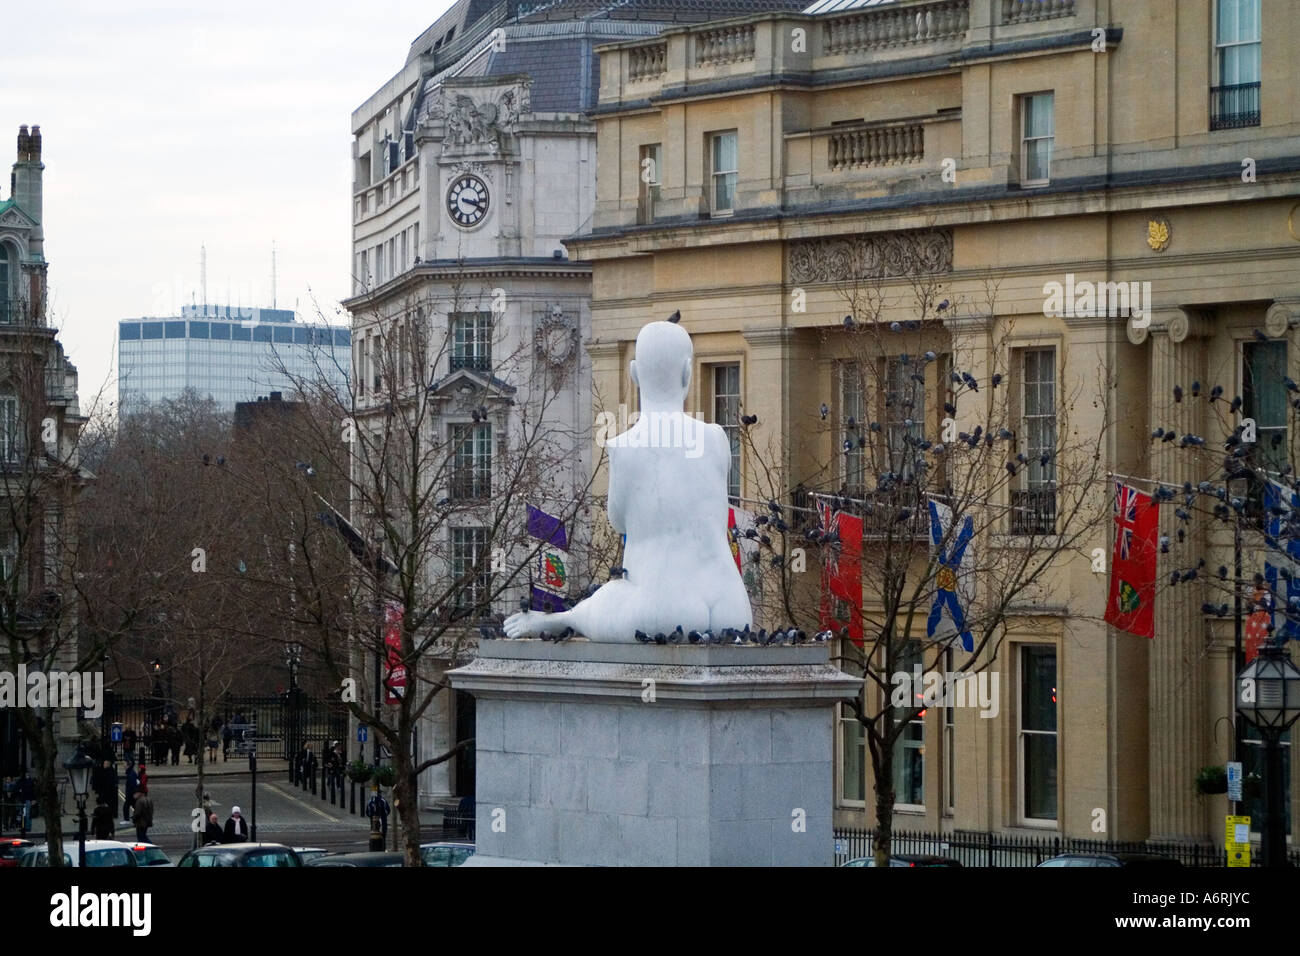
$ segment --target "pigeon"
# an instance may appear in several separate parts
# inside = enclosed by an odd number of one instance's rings
[[[479,629],[480,638],[484,640],[490,640],[494,639],[494,634],[491,628],[484,626],[479,626],[478,631]]]
[[[210,465],[210,457],[208,454],[204,454],[202,457],[203,464],[206,466]]]
[[[949,300],[945,298],[936,307],[936,312],[940,312],[944,311],[948,309],[950,304]]]
[[[974,391],[978,392],[978,387],[976,379],[969,372],[964,372],[960,374],[963,382]]]
[[[1001,383],[1004,377],[999,373],[994,373],[991,379],[991,384],[993,388],[998,387]]]
[[[1013,439],[1014,435],[1011,431],[1004,427],[999,429],[997,434],[998,438],[1005,440]]]
[[[849,439],[845,439],[843,443],[843,450],[846,454],[851,452],[854,446],[852,441]]]
[[[1230,407],[1230,412],[1237,412],[1242,408],[1243,402],[1242,398],[1240,396],[1236,396],[1231,400]]]
[[[925,352],[923,357],[926,362],[932,362],[936,360],[937,356],[935,352],[931,350]]]
[[[1194,380],[1191,385],[1191,395],[1194,397],[1198,397],[1201,390],[1201,384],[1198,380]]]
[[[1270,341],[1267,335],[1259,329],[1255,329],[1253,332],[1254,337],[1260,342],[1267,343]]]
[[[1007,471],[1011,476],[1015,476],[1017,473],[1016,463],[1009,461],[1005,463],[1005,467]]]
[[[854,416],[849,416],[846,421],[845,425],[847,429],[852,430],[856,428],[857,424],[856,420]]]
[[[450,499],[447,497],[443,497],[436,502],[436,507],[440,508],[445,507],[450,503]]]
[[[217,456],[217,466],[224,466],[226,462],[224,456]],[[309,465],[306,470],[307,476],[315,476],[315,469]]]
[[[684,636],[682,625],[678,625],[668,636],[669,643],[676,644],[680,644]]]
[[[902,323],[895,321],[891,323],[890,328],[891,331],[896,333],[902,331]]]
[[[950,402],[945,402],[943,406],[945,412],[949,415],[955,415],[957,412],[956,406]]]
[[[1212,387],[1210,394],[1209,401],[1212,403],[1222,397],[1223,391],[1222,386],[1216,385]]]
[[[1168,535],[1160,535],[1159,542],[1161,553],[1168,553],[1170,541]]]
[[[843,324],[844,328],[849,329],[854,328],[854,321],[852,315],[847,315],[844,317]]]
[[[1221,565],[1218,570],[1218,575],[1221,580],[1226,580],[1228,575],[1228,569],[1225,565]]]
[[[626,569],[621,566],[611,566],[609,570],[610,578],[612,579],[621,578],[626,575]]]
[[[1172,430],[1164,433],[1162,441],[1165,443],[1171,442],[1175,440],[1177,436],[1176,432]]]
[[[644,632],[640,630],[636,630],[634,635],[636,640],[641,643],[648,643],[653,639]]]
[[[527,597],[522,597],[519,601],[520,610],[525,611],[529,610],[530,604],[530,599]]]
[[[899,511],[895,519],[895,523],[901,523],[911,518],[913,512],[908,508],[901,508]]]
[[[745,426],[756,424],[758,420],[758,415],[741,415],[740,422]]]
[[[702,636],[699,631],[693,630],[688,633],[688,642],[693,645],[701,643]]]
[[[820,407],[820,411],[821,419],[824,420],[828,417],[829,410],[828,406],[823,402]]]
[[[774,568],[780,568],[783,564],[783,560],[784,560],[782,555],[773,555],[770,562]]]
[[[671,323],[676,324],[680,322],[681,318],[681,310],[677,310],[669,316],[667,320]]]
[[[827,629],[816,633],[814,636],[814,641],[818,643],[822,643],[830,640],[833,635],[831,630]]]
[[[1182,401],[1183,395],[1183,390],[1181,386],[1176,385],[1173,389],[1173,396],[1176,403]]]

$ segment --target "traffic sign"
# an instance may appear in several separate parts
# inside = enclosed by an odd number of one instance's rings
[[[1251,817],[1228,815],[1225,818],[1225,847],[1228,867],[1249,867],[1251,850],[1250,837]]]
[[[1228,800],[1239,801],[1243,800],[1242,791],[1242,763],[1238,761],[1234,761],[1226,763],[1227,793]]]
[[[110,736],[111,742],[115,744],[123,742],[123,725],[119,722],[115,722],[111,725]]]
[[[368,738],[368,728],[364,725],[358,725],[357,732],[357,741],[360,743],[366,743]]]

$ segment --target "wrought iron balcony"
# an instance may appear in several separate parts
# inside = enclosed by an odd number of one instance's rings
[[[461,369],[468,369],[473,371],[490,372],[492,363],[490,355],[452,355],[450,359],[450,370],[454,372]]]
[[[1260,82],[1212,87],[1210,91],[1210,129],[1214,130],[1253,127],[1259,126],[1261,121],[1260,108]]]
[[[1043,489],[1013,490],[1011,494],[1011,533],[1019,535],[1046,535],[1055,533],[1056,521],[1056,495],[1053,490]]]
[[[24,325],[29,324],[31,314],[29,304],[23,299],[11,299],[9,300],[0,300],[0,324],[7,325]]]

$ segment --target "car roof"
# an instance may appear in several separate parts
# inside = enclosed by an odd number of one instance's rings
[[[85,845],[87,851],[116,848],[130,849],[134,844],[113,840],[86,840]],[[76,848],[76,839],[64,840],[63,851],[68,852],[70,848]],[[39,845],[38,849],[48,852],[50,843],[46,843]]]
[[[287,845],[268,842],[259,842],[253,843],[244,842],[235,844],[212,845],[191,850],[187,852],[198,854],[232,853],[239,854],[261,849],[278,849],[293,850]]]
[[[399,852],[361,851],[357,852],[331,854],[314,861],[312,865],[324,864],[328,862],[335,863],[342,861],[351,862],[360,865],[367,863],[377,864],[382,863],[404,861],[404,854]]]
[[[468,842],[447,842],[441,841],[421,844],[420,849],[427,849],[439,847],[449,847],[475,849],[477,844]]]

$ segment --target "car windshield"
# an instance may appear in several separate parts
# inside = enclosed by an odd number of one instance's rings
[[[124,848],[109,848],[100,850],[86,851],[86,867],[128,867],[136,864],[131,850]]]
[[[250,853],[245,859],[243,865],[247,867],[291,867],[296,865],[291,855],[284,851],[273,850]]]
[[[166,854],[161,848],[155,847],[134,850],[138,860],[143,865],[158,865],[170,862]]]

